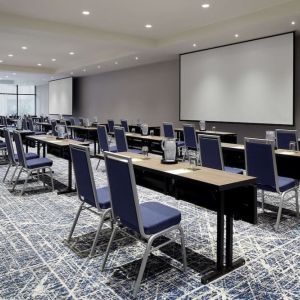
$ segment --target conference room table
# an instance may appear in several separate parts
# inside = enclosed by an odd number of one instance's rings
[[[166,193],[183,200],[208,209],[217,212],[217,245],[216,262],[213,268],[207,271],[201,279],[203,283],[207,283],[239,267],[246,262],[242,257],[233,262],[233,219],[242,220],[251,224],[257,224],[257,211],[256,178],[248,176],[233,174],[228,172],[207,168],[197,166],[192,169],[188,163],[179,162],[176,164],[162,164],[160,158],[156,157],[146,157],[128,152],[122,152],[119,154],[132,157],[136,180],[137,184],[144,186],[148,188],[158,190],[162,189]],[[226,233],[226,243],[224,243],[224,233]],[[98,157],[103,158],[102,153]],[[226,225],[224,221],[226,215]]]
[[[278,175],[292,178],[300,180],[300,151],[287,150],[283,149],[275,149],[275,156],[277,165]],[[241,144],[221,143],[222,151],[223,152],[224,164],[227,166],[235,167],[245,169],[245,155],[244,146],[245,145]]]
[[[68,125],[70,126],[66,126],[70,129],[72,138],[75,138],[79,136],[84,136],[84,138],[88,140],[93,142],[94,146],[94,157],[97,153],[97,146],[98,142],[97,129],[96,127],[90,126],[89,127],[78,125]],[[101,149],[98,149],[98,154],[100,150]]]
[[[48,132],[48,131],[52,130],[52,126],[51,123],[45,122],[36,122],[35,125],[40,126],[40,131],[44,132]]]
[[[200,130],[196,129],[196,134],[203,134],[212,135],[216,135],[220,136],[221,142],[230,143],[237,143],[237,134],[232,132],[215,131],[209,130]],[[174,130],[177,136],[178,140],[184,140],[183,129],[184,128],[175,128]]]
[[[72,187],[72,164],[70,150],[69,145],[79,145],[88,146],[90,142],[81,142],[70,139],[57,139],[57,137],[49,135],[29,135],[31,136],[26,136],[26,140],[36,142],[37,144],[37,154],[40,155],[41,145],[43,149],[43,157],[46,157],[46,145],[48,149],[48,152],[56,156],[68,160],[68,183],[67,188],[58,191],[58,194],[64,194],[73,192],[77,191]]]

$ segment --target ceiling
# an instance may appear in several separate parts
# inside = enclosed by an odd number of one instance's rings
[[[9,79],[19,83],[30,83],[41,84],[48,80],[71,75],[76,76],[84,76],[173,59],[181,53],[255,38],[300,29],[300,0],[149,0],[41,0],[0,0],[0,79]],[[90,11],[90,15],[82,15],[83,10]],[[210,8],[202,8],[203,3],[208,3]],[[144,28],[146,24],[153,24],[151,29]],[[290,25],[293,20],[296,25]],[[7,55],[13,53],[13,58]],[[26,50],[21,49],[26,46]],[[239,35],[236,39],[235,34]]]

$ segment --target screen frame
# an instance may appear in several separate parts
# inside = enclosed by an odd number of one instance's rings
[[[291,127],[295,127],[295,53],[295,31],[290,31],[282,33],[251,39],[247,40],[228,44],[211,47],[193,51],[183,53],[179,54],[179,121],[186,122],[199,122],[199,120],[182,119],[181,116],[181,57],[184,55],[200,52],[236,45],[255,41],[289,34],[292,34],[293,52],[293,108],[293,113],[292,111],[293,119],[292,124],[270,123],[241,122],[221,121],[214,120],[206,121],[207,122],[225,124],[238,124],[261,125],[269,125]]]
[[[50,90],[50,84],[49,86],[50,82],[51,82],[67,79],[71,78],[72,80],[72,114],[63,114],[61,115],[68,116],[72,116],[73,114],[73,110],[74,104],[73,106],[74,98],[74,77],[72,76],[68,76],[66,77],[55,79],[48,81],[48,87]],[[49,105],[50,107],[50,102],[48,98],[48,110],[50,113]],[[49,113],[49,115],[60,115],[58,114],[53,114]]]

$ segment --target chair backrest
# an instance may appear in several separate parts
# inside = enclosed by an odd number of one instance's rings
[[[199,134],[198,137],[199,141],[200,153],[200,159],[202,166],[206,167],[220,170],[224,170],[223,156],[222,153],[221,146],[220,137],[218,136]]]
[[[27,118],[24,117],[22,120],[22,126],[23,130],[28,130],[28,127]]]
[[[125,225],[139,233],[145,238],[145,235],[141,219],[139,203],[136,187],[135,177],[131,158],[109,152],[105,152],[104,154],[107,173],[108,183],[110,191],[112,210],[114,219],[119,220]]]
[[[80,126],[84,126],[84,118],[79,118],[78,121],[79,119],[79,124]]]
[[[97,128],[97,133],[98,137],[99,147],[103,152],[105,151],[109,151],[109,146],[107,134],[107,130],[105,125],[98,125]]]
[[[114,132],[114,120],[110,119],[108,119],[108,132],[110,133]]]
[[[63,125],[66,126],[67,124],[66,120],[60,120],[59,125]]]
[[[119,127],[115,126],[114,128],[115,138],[117,150],[119,152],[126,152],[128,151],[128,147],[127,140],[125,135],[125,131],[123,127]]]
[[[196,134],[194,126],[190,124],[184,124],[183,127],[184,140],[185,144],[188,149],[197,150],[198,147],[197,146]]]
[[[15,162],[14,151],[12,142],[9,130],[7,129],[3,129],[4,136],[6,144],[8,156],[8,159],[11,164],[15,164]]]
[[[290,142],[295,142],[296,148],[297,151],[298,149],[298,141],[297,130],[289,130],[281,129],[277,129],[275,130],[276,136],[276,147],[279,149],[289,149],[289,146]]]
[[[3,120],[3,126],[4,124],[6,128],[8,126],[7,119],[4,115]]]
[[[173,123],[167,122],[163,122],[163,125],[164,137],[169,138],[174,138],[174,134]]]
[[[129,132],[128,121],[124,119],[121,119],[121,127],[123,127],[125,131],[125,132]]]
[[[94,178],[92,169],[91,164],[89,151],[88,147],[81,146],[77,145],[70,145],[70,149],[72,161],[76,182],[77,192],[79,199],[91,205],[100,209],[99,204],[97,200],[97,195]]]
[[[58,134],[56,130],[55,129],[55,128],[57,124],[56,120],[51,120],[52,135],[57,136]]]
[[[69,120],[71,125],[75,125],[75,120],[72,116]]]
[[[259,186],[272,187],[273,190],[279,191],[278,187],[278,183],[277,168],[274,150],[274,146],[272,141],[261,139],[245,138],[244,142],[245,146],[245,155],[246,169],[247,175],[256,177]]]
[[[34,126],[32,118],[28,118],[28,129],[32,131],[34,131]]]
[[[16,131],[13,132],[13,136],[15,143],[18,157],[18,161],[21,166],[25,168],[27,168],[27,164],[26,162],[24,150],[23,145],[22,138],[20,133]]]

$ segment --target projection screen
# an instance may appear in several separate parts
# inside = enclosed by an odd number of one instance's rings
[[[50,81],[49,84],[49,114],[55,114],[72,115],[73,90],[73,78],[69,77],[71,78],[66,78],[58,80]]]
[[[186,121],[199,120],[244,123],[272,124],[293,125],[294,119],[294,32],[265,38],[180,55],[180,119]]]

